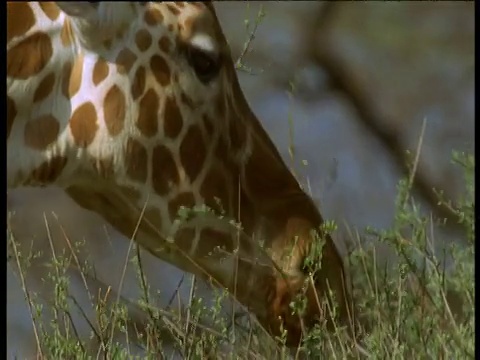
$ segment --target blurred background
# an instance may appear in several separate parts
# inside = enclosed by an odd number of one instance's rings
[[[292,2],[232,2],[216,3],[217,12],[235,59],[242,55],[243,68],[238,71],[241,85],[251,106],[279,149],[285,160],[315,200],[325,219],[334,220],[340,227],[333,237],[344,255],[352,242],[352,232],[362,232],[367,225],[381,230],[393,224],[398,181],[407,175],[405,150],[415,151],[424,125],[423,141],[414,186],[415,197],[426,213],[449,218],[452,225],[436,231],[436,245],[440,247],[451,242],[463,243],[453,215],[447,208],[437,206],[432,187],[444,190],[446,197],[456,202],[465,192],[462,169],[452,164],[452,150],[474,152],[474,2],[344,2],[296,1]],[[20,239],[35,239],[37,248],[49,249],[45,219],[50,219],[58,237],[66,231],[72,242],[94,236],[98,241],[88,247],[96,253],[96,267],[104,269],[101,281],[108,285],[118,282],[118,271],[128,251],[128,242],[97,216],[78,207],[57,188],[43,189],[20,189],[8,192],[8,209],[13,212],[12,223]],[[150,286],[164,289],[167,298],[185,274],[145,254],[152,274],[168,272],[170,279],[154,277]],[[19,314],[25,310],[25,329],[31,330],[22,294],[9,289],[9,314],[14,315],[12,326],[20,327]],[[380,245],[378,250],[381,259],[392,259],[393,251]],[[126,290],[136,288],[134,276],[123,286]],[[255,36],[245,53],[245,44],[256,26]],[[17,286],[16,279],[9,277],[9,288]],[[258,24],[257,19],[262,8],[264,16]],[[9,329],[10,342],[16,339]],[[109,242],[102,240],[107,230]]]

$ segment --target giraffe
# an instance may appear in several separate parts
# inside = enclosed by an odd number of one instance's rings
[[[338,313],[343,324],[349,323],[351,311],[342,259],[331,238],[319,229],[324,221],[312,200],[302,189],[249,106],[240,87],[231,53],[212,4],[208,2],[12,2],[7,5],[7,188],[56,185],[62,188],[79,205],[100,215],[121,233],[132,238],[154,256],[227,289],[273,335],[280,335],[282,326],[287,331],[286,344],[293,347],[298,345],[304,330],[323,320],[332,328],[333,323],[321,301],[330,299],[330,289],[339,304]],[[324,239],[321,268],[312,275],[303,264],[314,244],[313,230],[319,231]],[[293,313],[290,304],[296,295],[306,292],[306,309],[302,315]]]

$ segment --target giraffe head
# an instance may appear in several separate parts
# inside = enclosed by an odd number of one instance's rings
[[[9,3],[7,19],[8,154],[21,149],[26,160],[20,163],[9,160],[8,176],[11,186],[56,184],[62,186],[77,203],[98,213],[124,234],[134,239],[153,254],[187,271],[213,279],[216,284],[225,287],[256,314],[260,322],[274,334],[279,334],[281,323],[288,332],[287,343],[297,345],[304,328],[329,317],[318,304],[327,297],[328,285],[340,303],[339,314],[344,321],[348,316],[348,295],[345,289],[342,261],[330,237],[326,236],[321,269],[310,278],[302,265],[315,239],[310,232],[324,222],[311,199],[300,187],[250,108],[240,88],[230,50],[211,3],[118,2]],[[303,317],[292,313],[290,303],[301,290],[306,290],[307,306]],[[197,210],[179,214],[183,207]],[[205,204],[210,210],[198,210]]]

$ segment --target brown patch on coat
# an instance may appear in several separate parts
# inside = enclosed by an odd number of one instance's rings
[[[19,42],[7,51],[7,76],[17,79],[25,80],[38,74],[42,71],[51,59],[53,52],[53,46],[49,35],[43,32],[35,32],[35,33],[24,39]]]
[[[92,143],[95,137],[98,127],[96,110],[94,106],[91,102],[86,102],[79,106],[74,112],[71,117],[70,122],[70,127],[73,138],[76,145],[80,147],[86,147]]]
[[[113,137],[117,136],[123,129],[125,120],[126,112],[126,99],[124,93],[117,85],[113,85],[107,93],[104,100],[103,107],[103,112],[105,124],[110,135]]]
[[[44,150],[51,144],[56,141],[59,134],[60,126],[58,121],[52,114],[48,114],[26,122],[24,129],[24,139],[26,146],[36,150]]]

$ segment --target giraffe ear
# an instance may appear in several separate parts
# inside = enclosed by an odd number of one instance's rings
[[[75,17],[88,18],[93,18],[97,13],[99,3],[88,2],[84,1],[70,1],[66,2],[64,1],[56,2],[56,4],[63,12],[69,16]]]

